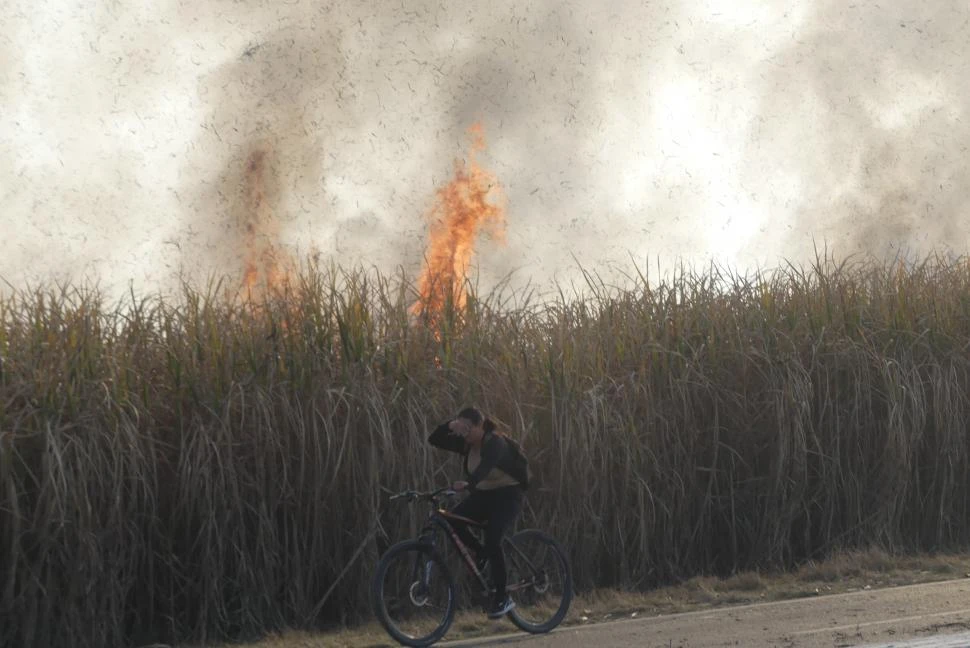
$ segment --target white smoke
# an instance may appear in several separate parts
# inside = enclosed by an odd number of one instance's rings
[[[46,277],[91,277],[112,288],[164,289],[180,272],[197,277],[213,272],[238,272],[247,215],[246,164],[255,153],[266,158],[265,210],[276,222],[262,232],[299,256],[316,251],[343,262],[417,271],[427,230],[424,215],[464,149],[464,129],[481,120],[490,146],[479,160],[500,178],[508,198],[507,245],[482,242],[477,265],[488,280],[514,269],[519,280],[569,276],[578,260],[588,268],[629,262],[722,261],[743,269],[812,257],[816,243],[840,253],[966,252],[970,231],[966,190],[970,139],[970,8],[955,0],[875,2],[795,1],[391,3],[385,2],[78,2],[13,0],[0,34],[0,277],[17,287]]]

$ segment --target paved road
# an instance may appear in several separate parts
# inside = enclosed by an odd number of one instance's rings
[[[564,648],[630,646],[657,648],[743,647],[748,648],[839,648],[851,646],[887,648],[970,647],[970,579],[827,596],[619,621],[580,627],[562,628],[548,635],[530,637],[519,634],[440,644],[448,646],[506,646],[520,648]]]
[[[970,632],[964,633],[941,635],[920,639],[906,640],[886,643],[872,644],[860,648],[967,648],[970,644]]]

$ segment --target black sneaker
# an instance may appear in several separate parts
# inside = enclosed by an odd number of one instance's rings
[[[503,597],[505,598],[495,602],[488,610],[487,615],[489,619],[498,619],[504,616],[515,607],[515,602],[508,596]]]

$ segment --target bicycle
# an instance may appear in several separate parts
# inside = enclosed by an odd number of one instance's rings
[[[432,509],[418,538],[399,542],[388,549],[380,560],[373,578],[371,592],[373,609],[381,624],[391,637],[406,646],[428,646],[440,640],[448,631],[457,609],[458,591],[456,581],[438,547],[439,536],[443,535],[457,551],[485,601],[489,600],[491,592],[489,579],[472,557],[470,550],[459,538],[450,521],[465,523],[480,531],[485,525],[452,513],[443,507],[443,501],[458,494],[448,487],[431,492],[405,491],[391,496],[390,500],[406,499],[409,504],[419,500],[432,504]],[[507,569],[507,591],[516,605],[507,615],[515,626],[528,633],[539,634],[549,632],[560,624],[567,612],[573,596],[571,571],[565,554],[553,538],[535,528],[502,537]]]

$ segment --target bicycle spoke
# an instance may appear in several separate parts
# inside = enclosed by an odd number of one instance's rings
[[[538,531],[526,531],[514,536],[507,554],[512,571],[510,581],[513,585],[508,591],[517,605],[509,616],[517,626],[529,632],[546,632],[557,625],[565,615],[572,597],[570,576],[565,558],[552,539]]]
[[[454,604],[451,578],[441,561],[425,546],[415,543],[410,546],[399,548],[395,554],[389,553],[382,562],[375,585],[375,603],[379,618],[391,635],[399,641],[408,645],[425,645],[438,639],[450,623]]]

